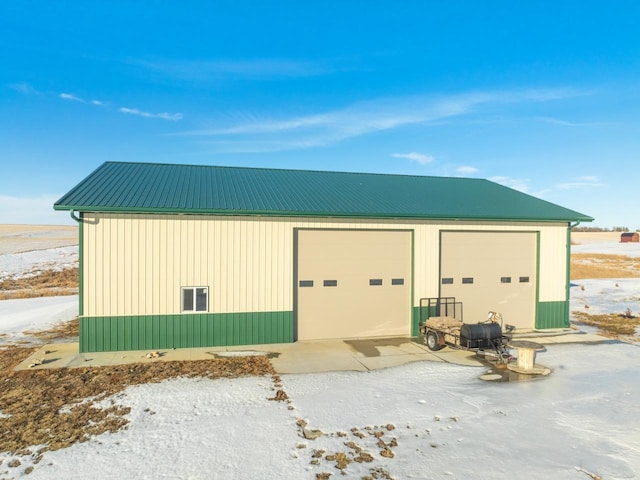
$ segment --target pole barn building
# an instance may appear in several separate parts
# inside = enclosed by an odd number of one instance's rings
[[[68,210],[80,225],[80,352],[280,343],[319,339],[417,335],[421,297],[454,297],[463,303],[465,322],[485,321],[488,310],[501,312],[506,322],[523,329],[568,327],[569,319],[570,227],[592,218],[483,179],[179,165],[106,162],[53,205],[56,210]]]

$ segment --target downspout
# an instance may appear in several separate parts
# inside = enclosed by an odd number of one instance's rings
[[[78,296],[79,301],[78,310],[80,329],[80,352],[84,351],[82,320],[84,313],[84,277],[83,273],[84,265],[84,250],[83,246],[84,228],[84,222],[81,216],[74,216],[74,210],[71,208],[70,213],[71,218],[79,224],[79,285]]]
[[[70,211],[70,215],[72,219],[76,221],[77,223],[81,223],[82,221],[82,219],[80,217],[76,217],[74,214],[74,210],[72,208]]]

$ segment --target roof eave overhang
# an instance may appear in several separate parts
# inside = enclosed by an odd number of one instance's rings
[[[60,205],[56,204],[53,209],[92,213],[150,214],[183,215],[215,215],[232,216],[307,217],[338,218],[370,218],[416,220],[478,221],[534,222],[592,222],[594,218],[578,215],[574,217],[551,217],[501,216],[449,215],[435,214],[398,214],[385,212],[381,213],[370,212],[362,213],[355,212],[349,213],[341,213],[321,211],[288,211],[254,210],[202,209],[174,208],[140,208],[108,207]]]

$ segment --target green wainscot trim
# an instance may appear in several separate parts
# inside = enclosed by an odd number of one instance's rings
[[[569,315],[569,301],[557,301],[555,302],[538,302],[536,314],[536,322],[535,329],[566,328],[570,326]]]
[[[419,333],[420,313],[420,307],[415,307],[415,305],[412,309],[412,313],[411,336],[415,337],[420,335],[420,331]]]
[[[126,316],[90,317],[80,317],[79,322],[79,340],[81,353],[88,352],[163,349],[283,343],[290,343],[294,341],[293,330],[293,311],[288,311],[269,312],[218,313]]]
[[[412,310],[412,321],[411,336],[420,336],[419,325],[421,321],[425,321],[432,316],[436,315],[436,311],[435,307],[426,307],[422,308],[418,306],[414,306]]]

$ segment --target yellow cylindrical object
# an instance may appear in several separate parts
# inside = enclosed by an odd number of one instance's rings
[[[518,368],[522,369],[526,371],[530,371],[534,369],[535,359],[535,349],[529,348],[517,348],[518,353],[517,364]]]

